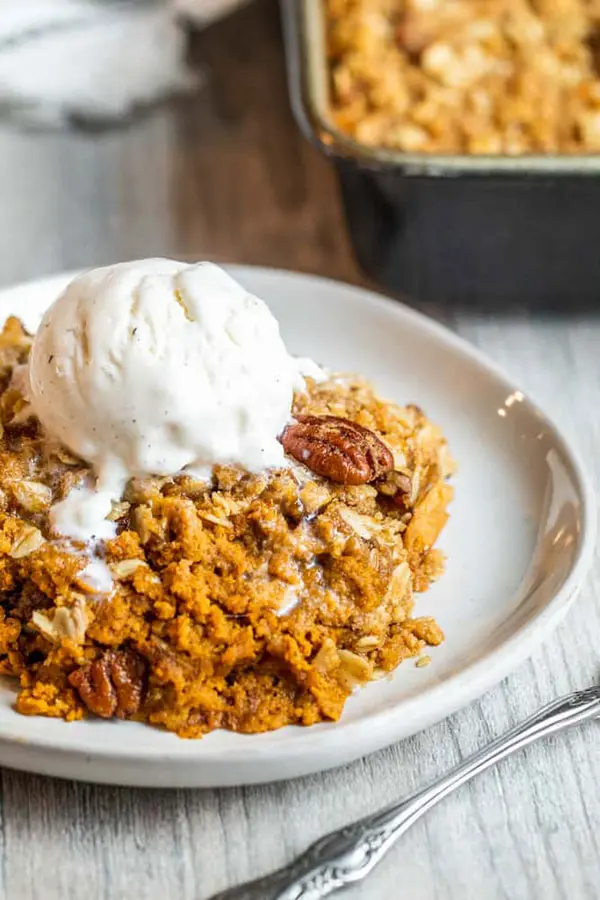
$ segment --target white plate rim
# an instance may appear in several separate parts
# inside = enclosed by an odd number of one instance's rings
[[[505,387],[508,393],[520,389],[532,411],[543,420],[570,466],[581,507],[582,530],[579,546],[570,571],[562,585],[543,609],[496,647],[455,674],[394,706],[349,723],[340,720],[327,735],[328,759],[324,764],[304,768],[299,774],[330,768],[391,744],[405,736],[404,719],[412,715],[410,735],[446,717],[474,700],[500,681],[527,659],[557,626],[574,602],[581,582],[590,565],[595,548],[597,523],[593,488],[578,451],[567,441],[558,425],[529,394],[517,386],[509,375],[483,352],[445,326],[398,301],[359,287],[332,279],[276,268],[256,266],[224,265],[234,276],[242,279],[246,273],[275,278],[290,278],[302,281],[308,288],[324,284],[343,289],[354,302],[383,309],[399,321],[409,322],[483,368]],[[270,747],[252,746],[252,735],[239,735],[239,746],[222,748],[211,754],[208,741],[180,741],[172,748],[164,749],[144,740],[129,746],[125,742],[110,748],[95,749],[86,739],[73,739],[66,724],[64,738],[37,736],[32,740],[25,735],[26,728],[2,728],[0,745],[23,748],[24,744],[71,758],[75,755],[86,754],[86,762],[102,762],[194,763],[203,767],[217,761],[231,765],[258,762],[283,746],[297,758],[313,741],[318,725],[308,729],[296,728],[291,749],[288,729],[277,740],[277,733],[271,733]],[[23,282],[0,290],[0,300],[8,303],[7,296],[27,289],[50,290],[61,285],[78,273],[73,271]],[[115,783],[126,783],[116,778],[104,779],[90,769],[85,776],[74,773],[72,777]],[[289,776],[274,775],[271,779],[267,772],[264,777],[226,782],[232,784],[264,782]],[[335,760],[336,751],[355,743],[361,748]],[[369,731],[369,740],[357,741],[359,730]],[[18,768],[18,759],[7,764]],[[215,787],[224,782],[210,781]]]

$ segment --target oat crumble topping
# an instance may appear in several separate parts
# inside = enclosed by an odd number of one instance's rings
[[[596,0],[325,0],[334,120],[339,129],[364,144],[398,149],[405,152],[458,154],[595,153],[600,152],[600,79],[599,74],[600,6]]]
[[[378,398],[369,384],[357,377],[333,378],[318,384],[308,379],[306,393],[296,395],[294,414],[301,416],[339,416],[374,432],[393,455],[393,469],[372,483],[349,486],[318,477],[300,463],[259,476],[229,467],[216,467],[212,485],[186,477],[132,480],[110,515],[118,524],[118,536],[106,544],[105,558],[116,584],[112,597],[98,600],[81,575],[89,560],[80,548],[50,533],[47,510],[88,475],[88,467],[61,447],[48,445],[12,379],[13,370],[26,362],[32,340],[13,317],[0,336],[0,672],[20,679],[16,707],[19,713],[77,719],[89,714],[142,720],[191,738],[219,728],[251,733],[338,718],[352,689],[390,673],[403,659],[420,657],[426,645],[439,645],[444,634],[432,618],[413,618],[413,591],[422,591],[442,572],[443,558],[433,546],[445,522],[452,489],[446,482],[454,467],[441,432],[417,406],[399,407]]]

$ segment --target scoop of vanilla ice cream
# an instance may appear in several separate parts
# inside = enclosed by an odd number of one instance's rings
[[[294,389],[302,388],[306,364],[288,355],[276,321],[264,302],[249,293],[218,266],[210,263],[190,264],[154,258],[92,270],[76,278],[48,310],[33,343],[29,372],[31,404],[46,433],[92,465],[98,480],[90,497],[90,487],[74,492],[54,508],[54,524],[59,531],[81,539],[110,536],[112,524],[102,521],[110,509],[110,500],[119,498],[128,479],[134,476],[175,474],[185,470],[200,475],[209,473],[214,464],[237,464],[253,472],[284,465],[284,453],[277,438],[290,417]]]

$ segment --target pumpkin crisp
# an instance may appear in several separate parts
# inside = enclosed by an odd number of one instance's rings
[[[379,399],[369,384],[356,376],[334,376],[318,384],[307,378],[305,393],[296,395],[294,415],[301,424],[323,416],[344,419],[348,434],[370,434],[368,448],[382,448],[385,466],[370,484],[338,484],[291,458],[289,467],[258,476],[230,467],[215,467],[211,484],[183,476],[132,481],[111,515],[118,524],[118,535],[101,550],[115,580],[112,595],[96,595],[82,573],[90,561],[84,546],[55,537],[48,526],[48,509],[90,474],[87,466],[59,446],[48,444],[19,387],[32,340],[16,319],[9,320],[0,336],[0,672],[19,679],[16,708],[20,713],[78,719],[90,714],[143,721],[192,739],[219,727],[249,733],[338,719],[352,689],[390,673],[400,662],[443,640],[442,632],[432,618],[413,618],[413,591],[423,591],[443,571],[442,553],[432,548],[445,522],[452,489],[445,483],[453,468],[443,435],[415,405],[402,408]]]
[[[600,8],[596,0],[324,0],[332,97],[332,115],[336,126],[361,144],[412,153],[493,155],[554,154],[598,154],[600,150]]]

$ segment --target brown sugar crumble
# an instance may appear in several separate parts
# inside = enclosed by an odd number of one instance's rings
[[[325,0],[329,64],[331,74],[333,119],[338,128],[363,144],[419,153],[457,154],[600,153],[600,5],[586,0]]]
[[[338,719],[353,688],[388,674],[405,659],[419,657],[427,645],[441,644],[444,634],[432,618],[413,618],[413,591],[423,591],[443,570],[443,556],[433,545],[445,523],[452,489],[446,482],[454,467],[441,432],[416,406],[399,407],[378,398],[370,385],[356,376],[333,376],[320,384],[308,379],[305,392],[295,396],[296,417],[336,417],[347,422],[336,437],[336,472],[352,466],[371,481],[350,485],[316,474],[292,457],[288,468],[255,475],[230,467],[215,467],[212,484],[185,477],[133,479],[110,515],[118,524],[118,536],[105,544],[105,558],[115,582],[111,596],[94,595],[81,573],[89,561],[84,547],[58,538],[49,528],[48,509],[90,474],[87,466],[62,447],[47,443],[19,388],[19,367],[26,363],[32,339],[13,317],[0,335],[0,672],[19,679],[16,709],[23,714],[79,719],[89,714],[143,721],[192,739],[218,728],[248,733]],[[370,434],[357,449],[346,436]],[[321,428],[316,437],[322,442],[333,426]],[[313,448],[315,435],[302,433]],[[319,460],[329,458],[319,443]]]

